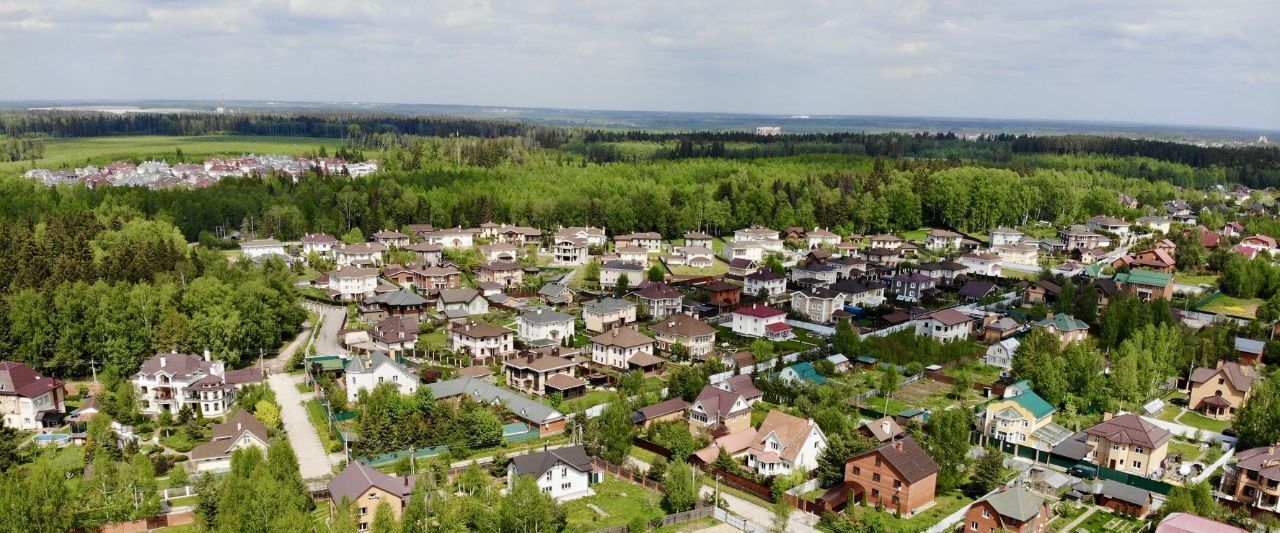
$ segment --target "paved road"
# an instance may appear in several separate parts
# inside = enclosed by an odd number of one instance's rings
[[[773,524],[774,516],[772,510],[723,491],[719,494],[727,503],[730,511],[765,528],[769,528]],[[812,532],[817,531],[814,526],[818,523],[818,516],[795,509],[790,516],[786,531],[791,532]],[[704,484],[699,495],[706,496],[714,493],[714,489]]]
[[[319,313],[322,317],[322,326],[315,339],[316,353],[321,355],[342,354],[348,353],[338,343],[338,332],[342,329],[346,314],[346,309],[341,307],[332,307],[309,303],[308,308]]]
[[[308,417],[303,402],[304,398],[295,386],[301,379],[282,373],[274,373],[269,376],[268,381],[270,387],[275,393],[277,402],[281,405],[281,417],[290,443],[297,457],[303,479],[310,480],[326,477],[332,474],[332,463]]]

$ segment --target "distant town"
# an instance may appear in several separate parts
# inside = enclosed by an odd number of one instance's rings
[[[81,184],[91,188],[103,186],[136,186],[157,189],[176,187],[206,188],[228,177],[263,176],[273,174],[291,177],[295,182],[310,170],[325,175],[365,176],[378,171],[378,161],[349,162],[342,158],[322,157],[309,158],[284,155],[249,155],[236,158],[209,158],[200,163],[170,163],[163,160],[149,160],[139,163],[115,161],[102,167],[90,166],[62,170],[32,169],[23,174],[25,178],[38,181],[47,186]]]

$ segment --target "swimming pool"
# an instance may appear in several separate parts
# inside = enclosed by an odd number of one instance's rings
[[[34,441],[39,444],[44,445],[54,444],[63,445],[70,441],[70,435],[64,434],[42,434],[34,437]]]

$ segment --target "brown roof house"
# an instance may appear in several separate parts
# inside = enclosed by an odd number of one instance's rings
[[[750,429],[751,406],[742,394],[737,393],[710,385],[706,385],[689,408],[689,423],[691,431],[708,433],[718,436]]]
[[[1087,453],[1084,458],[1097,465],[1124,472],[1147,476],[1160,468],[1167,455],[1169,442],[1172,436],[1170,432],[1151,423],[1134,414],[1123,414],[1116,416],[1106,413],[1103,421],[1085,430]]]
[[[878,503],[902,516],[909,516],[934,502],[939,465],[910,437],[901,437],[884,443],[871,450],[854,455],[846,460],[844,478],[850,501],[863,501],[869,505]]]
[[[888,441],[903,433],[901,426],[891,417],[886,416],[876,420],[868,422],[859,427],[859,433],[868,438],[872,438],[881,443]]]
[[[504,362],[508,386],[529,394],[540,396],[561,393],[563,398],[572,398],[585,394],[587,383],[574,375],[579,364],[575,361],[557,355],[541,354],[534,352],[525,352],[519,356]]]
[[[618,327],[592,338],[592,361],[598,365],[607,366],[622,370],[641,369],[647,371],[660,366],[666,360],[654,354],[654,340],[640,332],[634,327]]]
[[[1230,419],[1249,397],[1255,376],[1251,367],[1232,362],[1219,361],[1215,368],[1195,368],[1190,376],[1188,406],[1210,418],[1221,419]]]
[[[260,421],[244,410],[238,410],[226,422],[212,425],[212,440],[193,448],[190,453],[190,468],[197,472],[217,472],[230,470],[231,456],[236,450],[255,447],[265,452],[270,443],[268,428]]]
[[[1123,513],[1137,517],[1142,517],[1146,515],[1152,503],[1152,496],[1149,491],[1108,479],[1103,482],[1101,491],[1097,496],[1099,505],[1110,508],[1119,513]]]
[[[804,419],[790,415],[774,409],[768,413],[756,432],[756,436],[747,454],[747,466],[754,469],[758,475],[765,476],[787,475],[797,470],[808,472],[815,470],[818,465],[817,458],[827,446],[827,439],[821,430],[814,422],[812,418]]]
[[[1006,488],[971,505],[965,516],[965,531],[984,533],[1002,531],[1017,533],[1035,533],[1043,530],[1045,525],[1053,515],[1044,498],[1036,495],[1025,487]]]
[[[386,474],[368,465],[355,461],[329,482],[328,487],[330,495],[330,510],[331,516],[344,501],[351,502],[355,508],[358,531],[368,531],[373,523],[378,506],[384,502],[390,505],[392,516],[398,521],[406,505],[416,480],[415,476],[399,477]]]
[[[66,394],[63,381],[43,376],[26,364],[6,361],[0,363],[0,409],[3,425],[20,430],[35,430],[42,427],[60,425]]]
[[[1218,490],[1231,500],[1246,504],[1250,507],[1266,510],[1275,513],[1280,512],[1280,448],[1274,445],[1245,450],[1237,453],[1235,463],[1227,465]]]
[[[685,314],[676,314],[654,324],[651,328],[655,334],[658,349],[669,353],[676,344],[682,345],[687,351],[689,356],[696,357],[709,353],[714,350],[716,329],[692,316]]]
[[[690,404],[678,397],[634,410],[631,416],[632,422],[638,425],[643,429],[662,422],[681,420],[685,419]]]

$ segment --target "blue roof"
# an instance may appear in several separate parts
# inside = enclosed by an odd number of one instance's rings
[[[1265,344],[1261,341],[1243,338],[1244,337],[1235,337],[1235,346],[1237,351],[1253,354],[1259,354],[1263,353]]]
[[[856,357],[856,360],[862,363],[869,364],[874,364],[878,362],[877,358],[867,355],[861,355]]]
[[[810,362],[802,362],[788,367],[795,372],[800,379],[816,384],[820,384],[825,382],[825,378],[818,374],[816,370]]]

